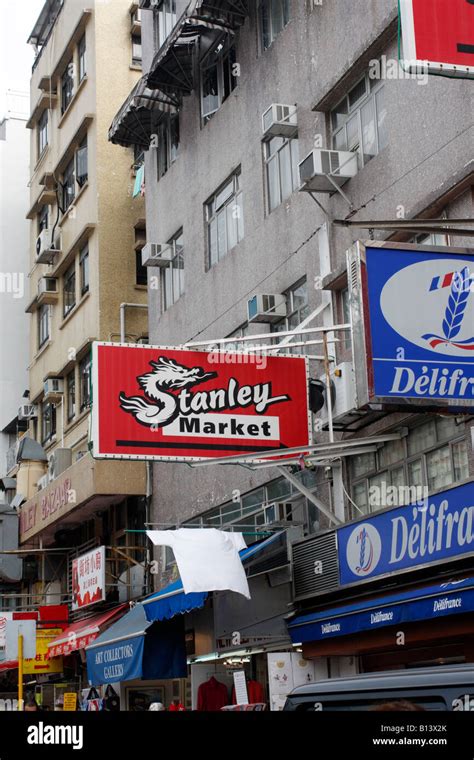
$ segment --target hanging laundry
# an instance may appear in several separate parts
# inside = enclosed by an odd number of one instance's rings
[[[250,593],[247,578],[238,552],[247,546],[241,533],[226,532],[211,528],[209,529],[184,529],[161,531],[147,531],[147,535],[155,545],[168,546],[173,549],[185,593],[219,590],[231,590],[241,594],[250,600]]]
[[[144,184],[144,165],[139,167],[136,173],[133,191],[133,196],[134,198],[140,194],[142,194],[142,187]]]

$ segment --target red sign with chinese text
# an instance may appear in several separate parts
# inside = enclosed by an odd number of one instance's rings
[[[95,343],[93,350],[93,455],[98,458],[140,459],[184,461],[250,454],[266,451],[284,452],[286,448],[306,447],[311,443],[308,403],[308,366],[305,357],[259,355],[230,352],[185,350],[181,349],[105,343]]]
[[[459,73],[465,76],[474,76],[474,0],[400,0],[403,41],[403,58],[412,64],[416,61],[429,63],[429,70],[451,74]]]
[[[76,610],[104,600],[105,598],[105,546],[100,546],[81,556],[73,560],[72,565],[72,610]]]

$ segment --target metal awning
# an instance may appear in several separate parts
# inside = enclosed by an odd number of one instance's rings
[[[183,95],[189,95],[194,88],[194,63],[193,59],[195,44],[201,35],[206,34],[211,30],[225,31],[232,33],[243,23],[248,13],[248,0],[192,0],[176,24],[175,28],[155,56],[148,74],[148,86]]]
[[[26,43],[42,46],[45,42],[63,5],[63,0],[46,0],[43,6],[39,16],[31,33]]]
[[[171,94],[165,93],[158,89],[149,89],[145,75],[137,83],[116,115],[109,130],[109,139],[112,143],[124,146],[136,145],[145,149],[149,148],[151,137],[163,115],[169,113],[178,113],[179,100]]]

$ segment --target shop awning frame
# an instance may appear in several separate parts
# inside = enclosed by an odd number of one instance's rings
[[[474,577],[468,577],[460,580],[448,581],[444,583],[412,589],[396,594],[391,594],[308,614],[301,614],[288,621],[288,629],[293,643],[307,643],[376,630],[383,627],[431,620],[455,614],[463,614],[474,612]]]
[[[195,592],[187,594],[184,591],[182,581],[178,579],[161,590],[153,594],[141,602],[145,609],[148,621],[160,621],[170,619],[179,614],[185,614],[197,609],[201,609],[205,604],[210,592]],[[240,556],[242,562],[250,560],[281,538],[284,531],[280,531],[262,542],[241,551]]]
[[[72,623],[65,629],[52,641],[48,645],[48,657],[50,658],[58,656],[67,655],[84,648],[93,642],[100,635],[102,626],[125,612],[128,608],[128,604],[125,603],[113,608]]]

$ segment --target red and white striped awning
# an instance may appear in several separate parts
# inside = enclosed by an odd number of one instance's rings
[[[123,604],[108,610],[72,624],[48,644],[48,658],[71,654],[73,652],[84,648],[93,642],[102,631],[103,627],[109,622],[111,622],[125,613],[129,608],[129,604]]]

